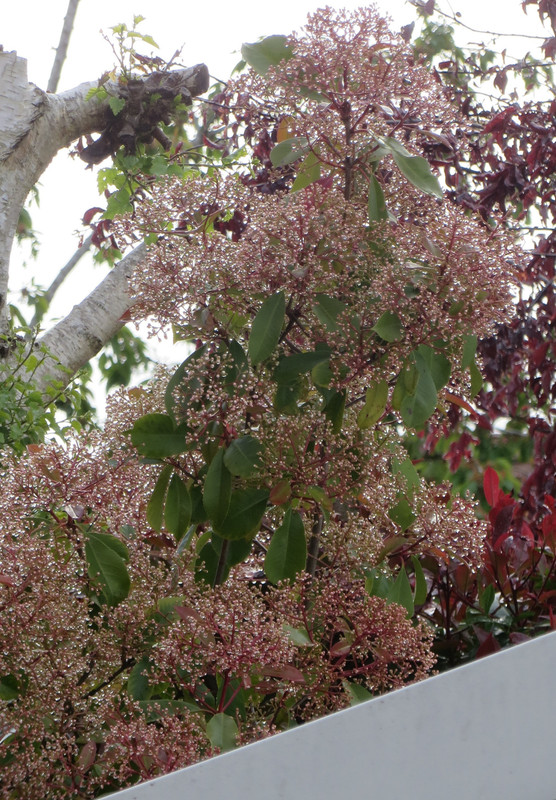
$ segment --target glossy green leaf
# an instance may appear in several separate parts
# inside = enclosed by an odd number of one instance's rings
[[[149,683],[147,673],[149,666],[149,660],[144,657],[137,662],[131,670],[128,677],[127,686],[127,692],[132,699],[137,700],[147,700],[149,697]]]
[[[334,375],[331,369],[328,361],[323,361],[311,369],[311,377],[314,385],[320,388],[328,388],[334,377]]]
[[[246,478],[252,475],[260,465],[260,461],[261,443],[254,437],[250,435],[246,435],[233,440],[225,452],[223,458],[223,463],[232,475]]]
[[[274,351],[278,343],[284,322],[286,304],[284,293],[280,291],[265,300],[253,321],[250,333],[248,351],[251,362],[254,366],[267,359]]]
[[[477,336],[473,334],[463,336],[463,341],[462,366],[464,370],[475,363],[475,358],[478,342]]]
[[[297,176],[294,181],[291,188],[291,192],[295,192],[305,188],[316,181],[321,177],[321,170],[320,161],[317,155],[312,151],[310,151],[298,168]]]
[[[316,365],[329,360],[330,356],[330,349],[324,348],[320,350],[296,354],[282,358],[274,371],[273,376],[274,380],[281,384],[285,384],[289,385],[294,384],[300,375],[311,371]]]
[[[365,590],[369,595],[384,598],[386,598],[392,587],[393,583],[392,579],[375,568],[365,570]]]
[[[279,167],[288,165],[304,157],[309,150],[309,143],[306,137],[292,137],[274,146],[270,153],[270,159],[274,167]]]
[[[396,164],[404,176],[415,186],[425,193],[441,198],[443,195],[438,179],[432,173],[428,161],[424,158],[420,156],[413,156],[398,142],[394,139],[388,138],[384,144],[388,147],[393,157]]]
[[[343,422],[346,400],[346,391],[341,391],[332,390],[327,393],[326,400],[323,409],[323,411],[326,417],[332,424],[332,429],[334,433],[338,433],[341,431]]]
[[[203,492],[203,504],[207,514],[215,527],[218,527],[223,521],[227,515],[230,503],[232,484],[232,478],[231,474],[224,463],[224,449],[220,448],[212,460],[206,475]]]
[[[474,362],[469,367],[471,379],[471,398],[475,397],[481,389],[483,384],[483,379],[481,374],[478,368]]]
[[[413,363],[408,370],[403,370],[397,381],[393,396],[393,407],[399,410],[403,420],[406,425],[417,429],[421,428],[436,409],[437,401],[437,388],[431,371],[424,357],[417,350],[412,353]]]
[[[399,573],[386,598],[387,602],[392,603],[396,603],[406,609],[407,615],[410,619],[413,615],[414,611],[414,604],[412,591],[406,571],[402,568]]]
[[[343,681],[343,685],[345,690],[350,697],[350,705],[353,706],[363,702],[365,702],[373,698],[373,694],[368,689],[361,685],[350,681]]]
[[[407,530],[415,520],[416,518],[407,499],[405,497],[401,497],[398,501],[388,512],[390,519],[400,526],[403,531]]]
[[[232,493],[228,513],[222,523],[215,525],[215,530],[222,538],[232,540],[244,538],[254,533],[259,529],[262,517],[266,509],[269,495],[268,490],[250,488],[237,490]]]
[[[13,674],[4,675],[0,680],[0,700],[7,701],[14,700],[19,696],[20,690],[17,680]]]
[[[106,604],[115,606],[127,597],[130,589],[130,580],[125,563],[129,557],[126,546],[113,535],[89,532],[85,548],[85,553],[88,566],[88,574],[95,584],[100,586],[102,593],[102,599]]]
[[[410,458],[402,460],[393,457],[392,464],[392,471],[394,475],[401,473],[406,478],[408,496],[412,497],[414,489],[418,488],[420,485],[420,477]]]
[[[287,634],[292,643],[299,647],[313,646],[314,643],[305,629],[301,628],[296,628],[284,622],[283,629]]]
[[[388,219],[388,213],[384,196],[381,186],[374,174],[375,173],[371,173],[369,178],[368,199],[368,216],[370,222],[380,222]]]
[[[382,416],[385,410],[388,398],[388,384],[386,380],[381,380],[380,382],[372,384],[366,391],[365,402],[357,417],[357,424],[359,428],[364,430],[373,426]]]
[[[348,307],[345,303],[333,297],[328,296],[324,294],[316,294],[317,301],[313,307],[315,313],[320,322],[331,332],[338,330],[339,325],[336,318]]]
[[[223,713],[217,713],[208,722],[206,728],[207,735],[213,747],[217,748],[223,752],[236,748],[236,739],[238,732],[237,724],[233,718]]]
[[[413,596],[414,606],[422,606],[426,601],[428,590],[427,584],[422,566],[416,556],[412,555],[411,560],[414,568],[415,580],[415,584]]]
[[[417,351],[427,366],[433,379],[435,386],[438,391],[444,387],[450,378],[451,370],[451,366],[450,362],[443,354],[436,351],[426,345],[423,344],[418,347]]]
[[[167,489],[173,469],[171,465],[167,465],[162,470],[158,478],[154,489],[148,502],[146,511],[147,521],[152,528],[156,531],[160,531],[163,524],[163,519],[164,503]]]
[[[287,44],[287,37],[283,35],[271,35],[255,43],[244,43],[241,48],[242,59],[261,75],[265,74],[270,66],[279,64],[283,60],[289,60],[293,55],[293,51]]]
[[[399,341],[403,337],[403,332],[400,319],[395,313],[386,310],[372,328],[384,341],[389,342]]]
[[[170,416],[159,413],[151,413],[139,418],[134,424],[131,430],[131,441],[141,455],[154,459],[160,459],[183,452],[187,449],[185,425],[176,427]]]
[[[192,508],[192,503],[190,494],[187,487],[181,478],[175,472],[171,479],[166,500],[164,517],[166,529],[175,536],[176,540],[180,540],[189,526],[191,518]]]
[[[306,536],[301,516],[290,508],[286,513],[283,522],[276,530],[269,544],[264,563],[264,570],[269,580],[273,583],[277,583],[282,580],[292,580],[305,568],[307,556]]]

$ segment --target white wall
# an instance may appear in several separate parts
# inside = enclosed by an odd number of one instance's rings
[[[377,800],[556,800],[556,632],[290,731],[109,796],[115,800],[313,800],[341,800],[345,797]]]

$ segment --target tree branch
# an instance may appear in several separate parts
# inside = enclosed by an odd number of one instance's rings
[[[69,0],[68,7],[64,21],[61,34],[47,88],[47,92],[52,93],[56,91],[60,77],[63,64],[67,55],[70,37],[72,32],[76,13],[79,0]]]
[[[146,255],[147,249],[144,245],[139,245],[119,262],[96,288],[80,303],[74,306],[71,312],[40,339],[37,343],[47,348],[48,354],[33,374],[33,380],[42,392],[54,381],[67,385],[75,373],[97,354],[126,323],[127,314],[134,302],[129,291],[129,281],[134,270]]]
[[[85,83],[69,91],[55,95],[44,92],[27,83],[26,62],[15,54],[1,51],[0,56],[0,335],[9,329],[6,301],[8,285],[10,255],[19,216],[27,195],[58,151],[67,146],[80,136],[105,130],[113,116],[107,100],[87,99],[89,90],[97,86],[97,82]],[[168,73],[174,82],[194,97],[208,89],[208,71],[205,65],[197,65],[188,69]],[[108,93],[118,97],[120,86],[116,83],[104,85]]]
[[[54,296],[58,289],[71,272],[90,248],[93,238],[93,234],[90,234],[80,247],[74,253],[65,265],[60,270],[48,288],[41,297],[49,306]],[[39,324],[44,314],[45,313],[37,308],[29,325],[30,328],[33,328]]]

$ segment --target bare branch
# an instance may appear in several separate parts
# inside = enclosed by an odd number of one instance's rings
[[[80,247],[74,253],[66,264],[59,272],[42,297],[49,306],[58,289],[71,272],[90,248],[93,238],[93,234],[90,234]],[[30,327],[33,328],[40,323],[44,313],[37,309],[30,323]]]
[[[53,93],[56,92],[61,73],[62,67],[68,51],[69,42],[73,27],[78,4],[80,0],[69,0],[68,7],[64,21],[61,34],[47,88],[47,92]]]

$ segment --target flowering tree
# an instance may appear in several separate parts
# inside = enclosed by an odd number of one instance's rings
[[[113,221],[109,233],[121,244],[142,240],[146,249],[132,275],[133,315],[149,319],[155,331],[171,323],[176,337],[194,341],[194,351],[172,376],[161,370],[151,385],[112,396],[105,431],[69,436],[60,444],[31,444],[22,459],[3,455],[0,598],[3,616],[0,653],[4,782],[7,797],[86,797],[167,771],[426,676],[434,666],[431,629],[416,618],[432,599],[422,565],[456,558],[471,570],[480,560],[486,525],[476,518],[472,502],[421,479],[403,445],[403,436],[455,408],[466,408],[479,383],[475,346],[507,313],[515,247],[503,230],[488,228],[442,199],[442,190],[418,148],[445,135],[460,119],[428,72],[372,8],[354,14],[319,11],[299,36],[272,37],[242,49],[249,68],[212,100],[221,135],[211,162],[146,185],[127,214]],[[136,169],[133,152],[122,168]]]

